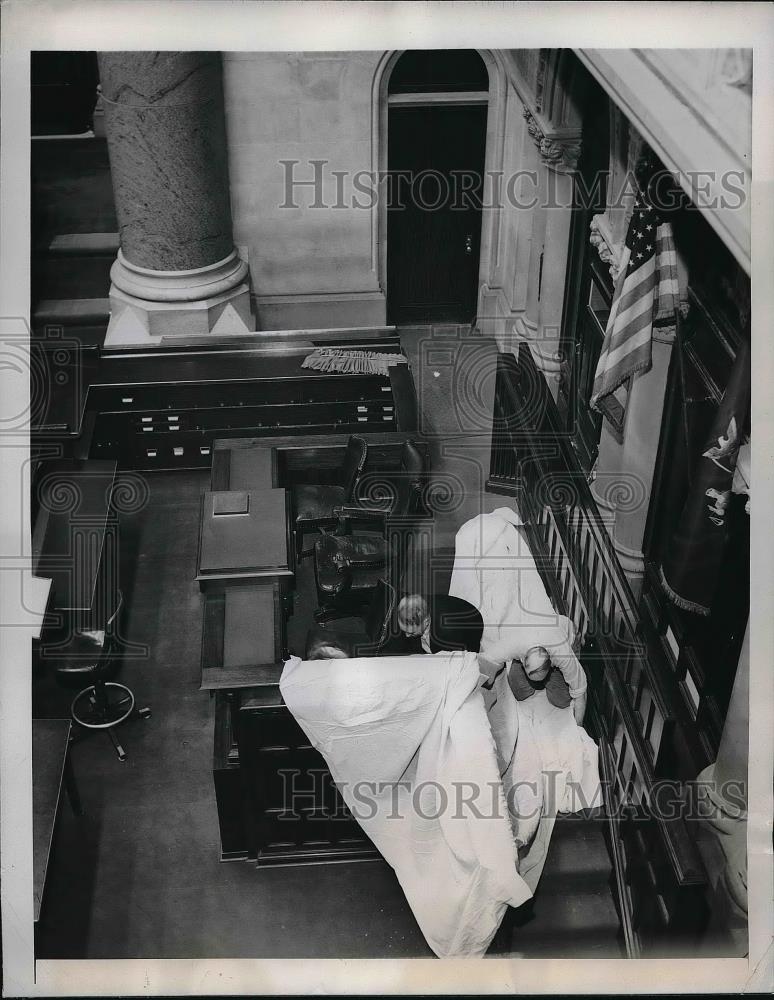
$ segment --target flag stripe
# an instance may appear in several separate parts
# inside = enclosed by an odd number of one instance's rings
[[[594,395],[614,391],[626,377],[626,373],[629,367],[641,367],[643,362],[648,360],[650,355],[650,343],[649,338],[644,331],[641,343],[630,350],[622,353],[611,359],[609,355],[606,361],[604,378],[595,379],[594,386]]]
[[[672,316],[677,306],[679,293],[676,257],[669,223],[662,221],[640,192],[637,198],[627,234],[621,272],[615,288],[602,347],[594,377],[591,406],[615,421],[619,420],[624,411],[620,400],[613,395],[633,374],[651,367],[653,321],[667,319]]]
[[[652,296],[647,293],[630,305],[626,311],[619,314],[611,332],[611,346],[615,345],[621,338],[626,336],[630,326],[633,331],[639,328],[643,322],[647,323],[651,321],[653,307]]]
[[[615,316],[612,312],[608,322],[608,332],[612,329],[618,328],[625,319],[625,313],[655,288],[655,273],[649,269],[644,268],[640,270],[647,272],[640,276],[640,271],[628,276],[621,290],[616,303]]]
[[[606,370],[611,370],[621,363],[622,360],[626,358],[627,354],[635,352],[642,346],[650,343],[652,330],[650,320],[648,319],[641,330],[621,344],[608,352],[606,362]]]

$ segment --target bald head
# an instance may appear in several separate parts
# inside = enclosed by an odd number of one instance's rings
[[[524,658],[524,668],[527,675],[530,680],[536,682],[541,682],[546,679],[551,669],[552,664],[550,656],[546,648],[542,646],[534,646],[527,651]]]
[[[421,636],[428,627],[430,617],[428,604],[424,597],[418,594],[412,594],[404,596],[399,603],[397,611],[398,624],[402,632],[409,636]]]

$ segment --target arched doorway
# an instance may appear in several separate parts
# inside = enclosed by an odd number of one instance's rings
[[[398,324],[434,322],[470,323],[475,317],[478,287],[489,87],[489,76],[485,63],[475,50],[408,50],[397,59],[390,74],[387,89],[387,240],[386,285],[388,322]]]

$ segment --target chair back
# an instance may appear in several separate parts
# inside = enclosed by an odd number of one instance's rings
[[[413,441],[405,441],[402,448],[400,472],[397,478],[395,496],[390,512],[391,517],[402,517],[414,514],[419,510],[426,471],[426,461],[424,456]]]
[[[384,579],[380,579],[375,590],[370,604],[364,618],[364,627],[367,634],[374,644],[381,647],[388,637],[390,626],[396,608],[396,589]]]
[[[347,502],[352,500],[366,461],[367,451],[367,442],[361,437],[353,435],[349,438],[346,448],[344,461],[342,469],[342,484]]]
[[[422,476],[426,470],[426,460],[424,455],[413,441],[407,439],[403,444],[401,454],[401,471],[406,474],[409,478],[413,475]]]

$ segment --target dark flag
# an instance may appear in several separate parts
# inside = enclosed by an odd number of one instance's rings
[[[750,345],[745,339],[739,347],[729,380],[701,457],[695,470],[678,526],[672,538],[661,567],[661,583],[668,597],[679,607],[703,615],[709,614],[719,578],[719,574],[728,537],[726,509],[731,497],[733,479],[750,403]]]

